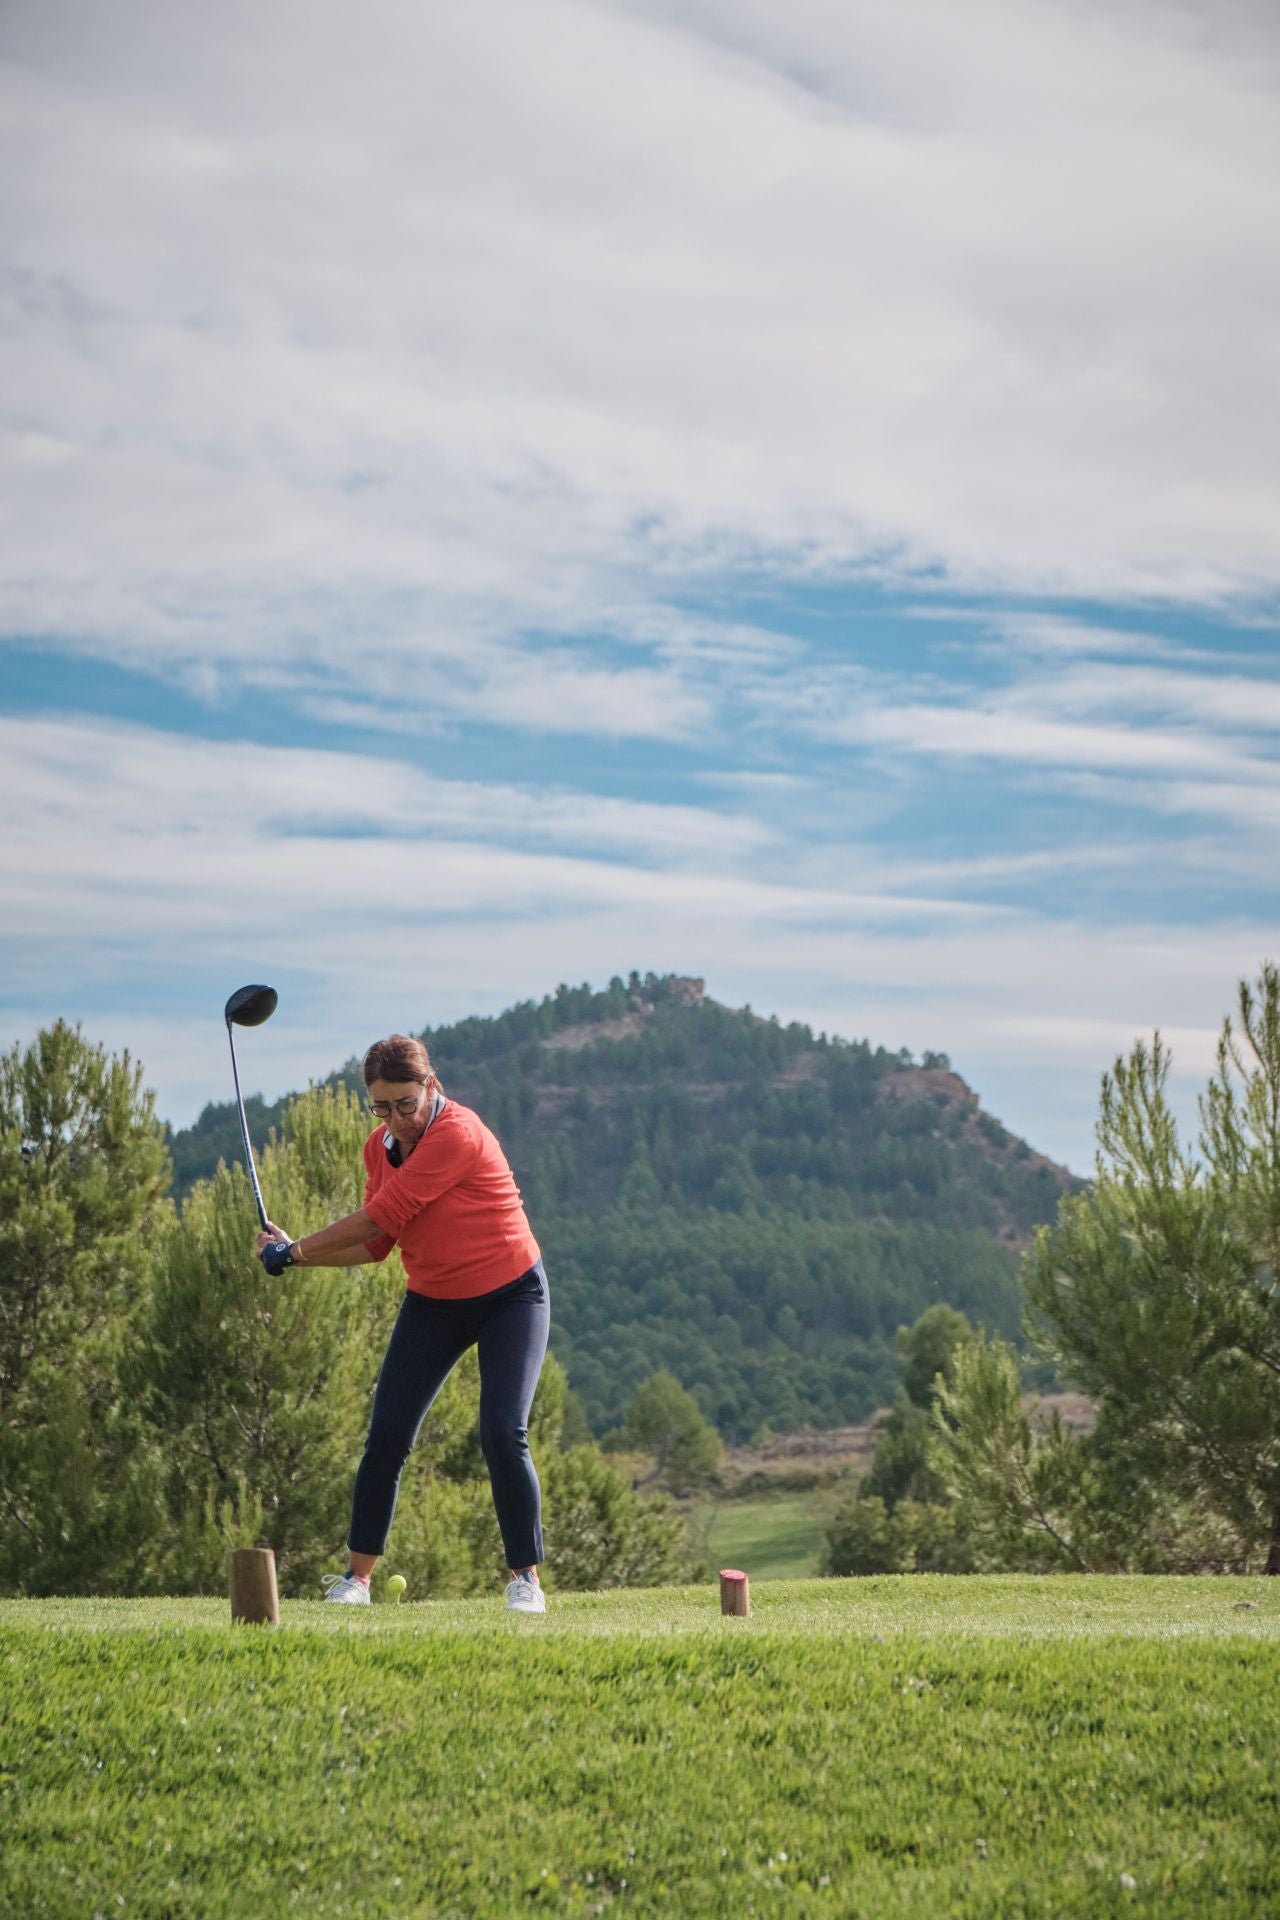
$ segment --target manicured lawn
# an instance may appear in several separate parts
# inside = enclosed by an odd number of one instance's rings
[[[278,1631],[228,1626],[224,1601],[0,1604],[0,1914],[19,1916],[395,1915],[470,1919],[527,1912],[708,1917],[811,1912],[873,1920],[886,1916],[1249,1916],[1280,1914],[1280,1790],[1275,1755],[1280,1713],[1280,1582],[1003,1578],[764,1583],[749,1621],[721,1620],[713,1588],[558,1597],[546,1620],[510,1618],[496,1601],[377,1606],[365,1614],[296,1602]]]
[[[804,1579],[818,1574],[824,1541],[819,1503],[823,1496],[803,1492],[774,1494],[724,1500],[704,1511],[708,1555],[715,1567],[732,1566],[746,1570],[753,1580]]]

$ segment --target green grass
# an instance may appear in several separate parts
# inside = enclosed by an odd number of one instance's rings
[[[557,1597],[546,1620],[508,1617],[497,1600],[346,1609],[290,1604],[280,1631],[230,1627],[224,1601],[0,1603],[0,1914],[28,1917],[371,1915],[471,1920],[523,1912],[715,1917],[753,1915],[1044,1917],[1280,1915],[1280,1790],[1275,1754],[1280,1715],[1280,1580],[890,1579],[764,1584],[750,1621],[721,1620],[713,1589]]]
[[[823,1543],[823,1525],[819,1503],[823,1496],[810,1493],[782,1493],[722,1500],[694,1519],[704,1527],[708,1556],[714,1567],[731,1566],[748,1571],[752,1581],[806,1579],[819,1573]]]

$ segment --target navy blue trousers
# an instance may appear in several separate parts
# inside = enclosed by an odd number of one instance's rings
[[[408,1291],[402,1303],[379,1377],[369,1432],[355,1484],[348,1549],[361,1554],[382,1555],[390,1531],[401,1473],[426,1414],[463,1352],[476,1344],[480,1369],[480,1443],[488,1469],[508,1567],[521,1570],[543,1560],[539,1483],[528,1445],[527,1420],[547,1346],[550,1315],[547,1279],[540,1261],[511,1284],[468,1300],[438,1300]]]

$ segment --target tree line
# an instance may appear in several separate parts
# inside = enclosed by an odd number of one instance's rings
[[[1023,1264],[1026,1346],[1063,1380],[1094,1400],[1097,1420],[1089,1432],[1073,1432],[1056,1413],[1043,1419],[1025,1392],[1025,1362],[1007,1339],[974,1332],[962,1315],[938,1305],[899,1336],[902,1383],[869,1472],[844,1499],[828,1531],[827,1568],[834,1572],[1018,1569],[1127,1572],[1280,1571],[1280,970],[1267,963],[1256,983],[1240,982],[1235,1012],[1224,1023],[1194,1142],[1181,1140],[1168,1095],[1170,1054],[1158,1035],[1117,1060],[1101,1089],[1096,1176],[1091,1192],[1063,1197],[1055,1225],[1041,1228]]]
[[[174,1206],[163,1130],[137,1064],[92,1045],[62,1021],[0,1059],[0,1590],[9,1593],[175,1594],[222,1591],[227,1549],[251,1543],[275,1547],[284,1593],[315,1593],[321,1571],[342,1564],[351,1490],[381,1356],[405,1282],[398,1256],[370,1268],[298,1270],[271,1282],[252,1253],[255,1214],[244,1170],[223,1163]],[[532,1409],[529,1435],[544,1487],[544,1522],[553,1551],[548,1583],[564,1588],[673,1582],[697,1572],[683,1518],[666,1492],[641,1496],[592,1441],[558,1361],[549,1356]],[[486,1590],[504,1566],[478,1435],[478,1371],[474,1351],[464,1358],[430,1411],[403,1480],[393,1539],[394,1565],[418,1592],[449,1596]],[[274,1218],[325,1221],[358,1207],[367,1119],[359,1100],[340,1086],[296,1098],[262,1157],[262,1186]]]
[[[677,1502],[717,1472],[717,1380],[749,1381],[752,1407],[778,1428],[803,1426],[815,1379],[828,1379],[839,1425],[874,1386],[834,1335],[824,1356],[815,1329],[870,1328],[896,1393],[869,1473],[846,1489],[827,1530],[828,1573],[1026,1569],[1110,1571],[1280,1570],[1280,971],[1267,964],[1225,1022],[1194,1143],[1181,1141],[1168,1098],[1169,1054],[1158,1036],[1117,1061],[1102,1086],[1094,1183],[1065,1195],[1021,1262],[1022,1324],[955,1259],[960,1240],[938,1237],[934,1302],[908,1321],[886,1272],[910,1272],[922,1249],[815,1191],[778,1217],[766,1191],[744,1207],[676,1205],[662,1185],[647,1121],[589,1238],[573,1241],[574,1213],[556,1215],[555,1272],[580,1270],[566,1353],[549,1357],[531,1416],[531,1440],[544,1485],[551,1580],[563,1587],[677,1582],[701,1571]],[[262,1542],[277,1548],[285,1593],[306,1593],[342,1553],[350,1490],[380,1357],[404,1281],[397,1259],[371,1269],[307,1269],[269,1283],[251,1254],[254,1214],[244,1171],[222,1163],[174,1204],[165,1138],[140,1069],[60,1023],[0,1059],[0,1589],[12,1593],[178,1593],[220,1590],[227,1547]],[[471,1354],[434,1404],[404,1477],[392,1555],[417,1592],[460,1594],[486,1589],[503,1564],[477,1434],[478,1378]],[[272,1217],[301,1222],[332,1218],[357,1206],[366,1115],[341,1082],[291,1101],[262,1160]],[[1097,1418],[1086,1434],[1042,1416],[1027,1388],[1039,1373],[1090,1396]],[[579,1388],[606,1343],[619,1373],[603,1448],[593,1436]],[[648,1456],[636,1486],[614,1450]],[[755,1312],[771,1336],[752,1349],[743,1334]]]

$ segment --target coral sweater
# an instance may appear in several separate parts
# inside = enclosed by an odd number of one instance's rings
[[[364,1158],[367,1175],[363,1207],[381,1232],[367,1247],[372,1259],[381,1261],[399,1244],[410,1291],[441,1299],[464,1299],[488,1293],[517,1279],[538,1261],[541,1253],[527,1221],[519,1191],[499,1143],[476,1113],[449,1099],[400,1167],[390,1164],[381,1126],[365,1140]]]

